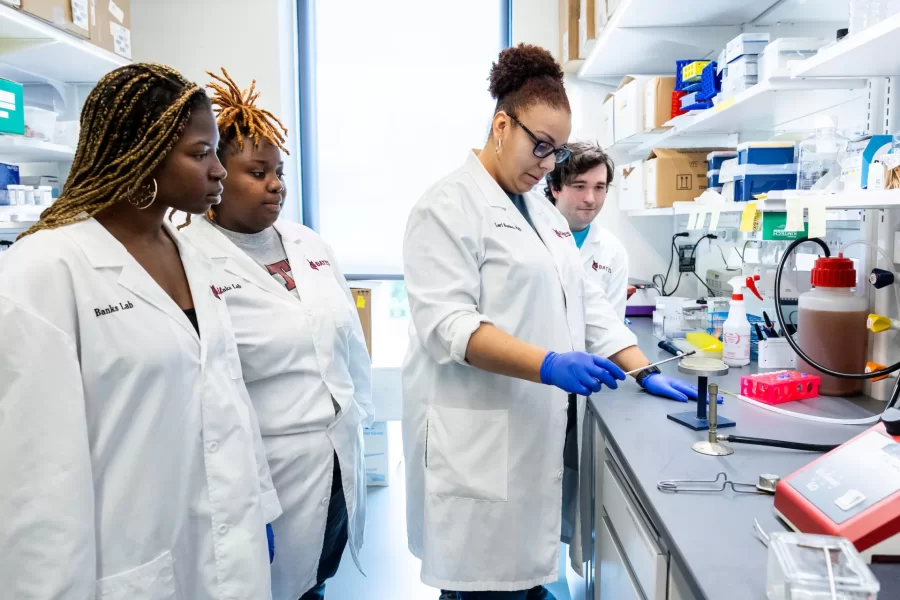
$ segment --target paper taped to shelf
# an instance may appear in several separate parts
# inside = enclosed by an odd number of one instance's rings
[[[758,213],[756,209],[757,206],[755,202],[748,202],[742,213],[739,230],[744,233],[752,232],[756,230],[756,224],[759,220]]]
[[[824,237],[826,233],[826,205],[822,202],[813,202],[808,207],[808,223],[809,237]]]
[[[698,225],[698,219],[699,213],[695,212],[691,212],[689,215],[687,228],[689,231],[693,231],[697,229]]]
[[[707,211],[705,208],[701,208],[697,214],[697,220],[696,225],[698,229],[703,229],[705,224],[707,215]]]
[[[718,229],[718,226],[720,218],[720,210],[717,208],[713,208],[710,213],[710,222],[709,229],[714,230]]]
[[[788,232],[804,231],[804,207],[805,205],[803,197],[793,197],[786,200],[787,218],[785,225],[784,230]]]

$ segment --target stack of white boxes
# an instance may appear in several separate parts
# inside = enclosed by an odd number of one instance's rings
[[[738,36],[728,43],[724,52],[726,65],[723,73],[721,99],[726,99],[742,92],[757,84],[758,80],[758,62],[759,56],[768,44],[770,39],[770,33],[746,33]]]

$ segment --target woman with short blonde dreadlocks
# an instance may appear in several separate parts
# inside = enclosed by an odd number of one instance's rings
[[[364,534],[366,497],[362,426],[372,421],[370,362],[356,307],[330,248],[312,229],[278,218],[287,193],[283,179],[284,128],[275,116],[257,106],[256,84],[242,91],[223,69],[223,77],[215,76],[213,103],[218,107],[219,157],[229,171],[220,204],[182,231],[199,249],[223,267],[224,278],[217,282],[230,313],[249,394],[258,414],[272,477],[285,513],[273,523],[275,554],[272,570],[273,600],[325,598],[325,581],[336,573],[347,540],[356,565]]]
[[[163,219],[170,208],[200,215],[219,202],[225,171],[217,157],[218,131],[206,92],[162,65],[132,64],[105,75],[87,98],[81,116],[81,134],[72,169],[61,196],[0,260],[0,550],[2,597],[125,600],[257,600],[270,597],[270,576],[265,525],[281,512],[271,481],[254,413],[245,389],[225,304],[212,279],[214,266],[181,238]]]

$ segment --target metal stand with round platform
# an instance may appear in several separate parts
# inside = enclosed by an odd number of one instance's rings
[[[710,429],[710,420],[707,416],[708,380],[709,376],[720,376],[728,373],[729,367],[723,362],[717,359],[701,357],[687,357],[680,362],[678,367],[680,372],[698,377],[698,397],[696,413],[692,412],[685,412],[669,414],[668,419],[685,426],[695,431],[702,431]],[[712,395],[712,401],[709,405],[712,418],[716,424],[717,428],[734,427],[736,422],[717,415],[717,393]]]

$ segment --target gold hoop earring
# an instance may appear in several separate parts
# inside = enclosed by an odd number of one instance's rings
[[[129,203],[134,206],[139,210],[145,210],[151,206],[155,201],[158,189],[156,179],[152,178],[152,183],[145,184],[138,189],[144,193],[141,195],[135,194],[129,199]]]

